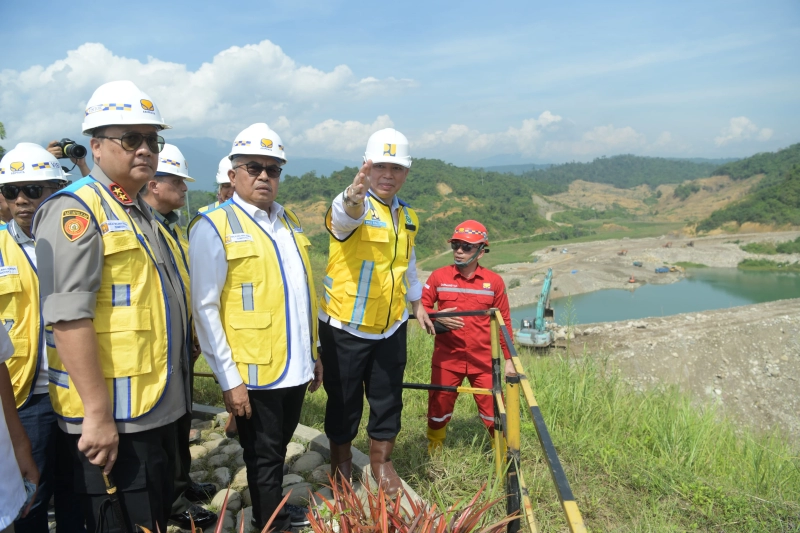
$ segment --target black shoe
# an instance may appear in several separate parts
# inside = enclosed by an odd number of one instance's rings
[[[169,521],[174,523],[183,529],[191,529],[192,519],[196,528],[205,528],[217,522],[218,518],[217,514],[196,505],[192,505],[191,507],[182,513],[174,514],[169,517]]]
[[[285,508],[288,512],[290,516],[290,520],[292,528],[298,527],[302,527],[309,526],[310,522],[307,516],[309,512],[307,508],[302,507],[286,503]]]
[[[216,486],[211,483],[192,483],[189,488],[184,491],[185,498],[191,502],[195,503],[208,501],[213,498],[216,492]]]

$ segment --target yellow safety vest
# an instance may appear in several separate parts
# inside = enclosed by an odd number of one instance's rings
[[[11,358],[6,362],[12,383],[17,409],[23,407],[31,397],[34,384],[38,376],[43,349],[39,346],[42,323],[39,302],[39,284],[36,270],[24,251],[9,232],[7,224],[2,224],[0,228],[0,318],[14,346],[14,352]]]
[[[370,195],[367,200],[367,216],[360,226],[344,239],[340,240],[333,236],[331,208],[327,212],[325,220],[327,229],[331,232],[328,264],[324,280],[325,294],[320,303],[323,310],[331,317],[366,333],[377,334],[383,333],[402,317],[407,307],[407,280],[406,273],[418,228],[418,219],[416,214],[406,203],[399,200],[401,207],[398,217],[398,228],[394,227],[391,207]]]
[[[227,275],[220,299],[221,320],[234,361],[244,382],[251,388],[269,388],[282,380],[288,367],[291,329],[289,321],[287,281],[282,260],[277,245],[249,214],[230,199],[218,207],[202,214],[214,227],[224,246],[228,267]],[[305,235],[295,213],[285,209],[281,221],[291,233],[304,265],[310,310],[309,323],[311,355],[314,360],[317,335],[316,294],[312,281],[308,250],[311,243]]]
[[[177,240],[173,236],[168,227],[159,221],[159,228],[166,241],[175,260],[175,266],[179,273],[185,294],[187,311],[191,320],[190,276],[189,259],[189,244],[186,236],[182,229],[177,224],[174,226],[177,236]]]
[[[162,280],[155,261],[155,254],[137,225],[106,187],[88,175],[54,195],[66,194],[80,201],[87,209],[92,220],[102,235],[104,254],[101,282],[97,295],[94,323],[98,344],[98,355],[112,404],[114,420],[124,421],[136,419],[145,415],[155,408],[165,391],[173,358],[183,355],[171,353],[169,310]],[[69,421],[81,421],[84,415],[83,403],[56,350],[52,349],[48,340],[49,390],[55,413]],[[52,328],[48,327],[46,340],[51,338]]]

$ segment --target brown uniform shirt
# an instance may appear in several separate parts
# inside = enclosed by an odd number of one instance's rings
[[[90,224],[84,235],[74,241],[67,239],[62,230],[61,216],[64,209],[86,209],[79,201],[67,195],[60,195],[43,204],[36,214],[33,225],[33,232],[36,238],[36,248],[43,318],[46,325],[86,318],[94,319],[97,293],[100,287],[104,255],[102,235],[94,225]],[[174,421],[191,409],[187,337],[188,319],[185,297],[173,255],[158,229],[158,224],[147,204],[137,195],[133,205],[124,206],[153,250],[169,306],[171,347],[171,363],[169,384],[159,404],[148,414],[134,421],[116,423],[119,433],[134,433],[163,426]],[[107,188],[113,182],[96,165],[90,175]],[[69,433],[81,433],[81,424],[59,420],[60,427]]]

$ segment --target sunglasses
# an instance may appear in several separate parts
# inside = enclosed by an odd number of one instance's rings
[[[476,244],[468,243],[454,241],[450,243],[452,251],[457,251],[460,247],[464,252],[468,253],[477,248],[481,246],[480,244]]]
[[[249,175],[250,176],[256,178],[260,176],[262,172],[266,172],[267,176],[274,179],[280,178],[283,169],[279,166],[275,165],[264,166],[260,164],[251,162],[246,164],[237,165],[234,169],[244,167]]]
[[[159,153],[163,150],[165,143],[164,138],[158,135],[151,134],[147,135],[136,132],[128,132],[119,137],[97,136],[95,138],[103,139],[118,140],[122,148],[127,151],[135,151],[141,146],[144,141],[152,153]]]
[[[0,187],[0,191],[5,199],[10,200],[15,200],[18,196],[20,192],[23,192],[28,199],[38,199],[42,197],[43,193],[46,188],[51,188],[55,189],[55,187],[50,186],[30,184],[21,186],[10,184],[5,184]]]

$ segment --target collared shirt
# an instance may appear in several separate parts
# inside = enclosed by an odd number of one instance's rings
[[[434,311],[433,306],[438,303],[438,310],[453,308],[457,311],[485,310],[492,308],[499,309],[511,336],[512,334],[509,306],[503,279],[497,274],[479,265],[470,279],[464,278],[454,264],[437,269],[433,272],[424,286],[422,294],[422,304],[429,313]],[[491,372],[491,336],[490,318],[486,316],[463,317],[464,327],[436,335],[432,365],[465,374]],[[500,339],[505,358],[511,358],[502,333]]]
[[[232,358],[231,349],[221,322],[220,307],[220,297],[227,278],[228,268],[224,246],[211,223],[201,216],[191,230],[189,251],[192,268],[190,277],[194,323],[203,354],[224,392],[244,383]],[[283,263],[289,302],[290,328],[289,364],[285,376],[271,388],[286,388],[307,383],[312,379],[314,364],[311,353],[310,308],[304,264],[290,232],[283,224],[284,209],[278,202],[273,202],[269,213],[243,200],[238,194],[234,193],[232,201],[250,215],[263,230],[275,241]]]
[[[35,243],[32,237],[28,237],[16,221],[12,219],[8,224],[8,231],[16,243],[20,245],[22,249],[36,272],[37,267],[37,262],[35,250]],[[48,394],[48,366],[47,357],[45,351],[45,345],[44,328],[41,328],[39,342],[39,352],[41,356],[39,359],[39,371],[37,379],[33,386],[33,394]]]
[[[364,203],[364,211],[358,219],[351,218],[345,210],[343,199],[344,193],[339,193],[332,203],[331,222],[333,235],[340,240],[344,239],[362,224],[368,212],[367,201],[378,201],[385,204],[380,198],[371,195]],[[320,320],[360,338],[376,340],[391,337],[401,325],[409,319],[408,309],[404,310],[403,316],[383,333],[379,334],[366,333],[354,328],[331,317],[320,308],[318,315]],[[422,286],[417,277],[415,247],[413,247],[411,253],[406,273],[408,284],[407,299],[411,302],[419,300],[422,294]],[[396,232],[401,208],[398,198],[394,196],[391,203],[391,210]]]
[[[70,196],[62,194],[44,203],[34,216],[33,231],[36,241],[43,318],[46,325],[87,318],[94,319],[97,292],[101,282],[104,253],[102,236],[95,224],[90,224],[85,234],[71,243],[64,236],[61,226],[61,214],[64,209],[85,209],[82,203]],[[134,202],[129,205],[122,204],[151,246],[159,273],[162,280],[170,316],[171,363],[169,383],[158,405],[148,414],[134,421],[116,423],[119,433],[133,433],[161,427],[178,419],[191,408],[191,387],[189,381],[189,353],[186,345],[188,318],[180,276],[169,248],[148,205],[137,195]],[[107,189],[112,185],[112,181],[96,164],[90,175]],[[81,424],[69,423],[59,418],[59,426],[68,433],[81,433]]]

